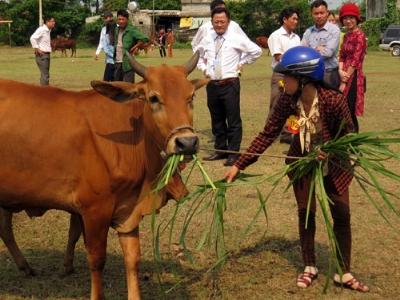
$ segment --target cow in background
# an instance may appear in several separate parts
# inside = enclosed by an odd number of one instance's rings
[[[156,193],[151,192],[168,155],[181,154],[191,157],[198,149],[198,138],[193,129],[193,99],[195,90],[207,84],[207,80],[188,80],[187,77],[196,67],[199,56],[196,52],[184,66],[173,66],[145,67],[129,56],[133,70],[145,79],[138,83],[92,81],[93,90],[74,92],[51,87],[42,87],[6,80],[0,80],[0,110],[5,116],[0,124],[1,139],[0,152],[2,159],[0,166],[0,206],[9,214],[23,210],[32,216],[39,216],[49,209],[63,210],[78,216],[82,226],[91,276],[91,300],[104,299],[102,279],[106,255],[107,236],[110,226],[117,230],[124,257],[129,299],[140,299],[138,269],[140,255],[139,232],[139,223],[143,216],[159,210],[166,202],[170,194],[171,198],[178,199],[187,192],[179,174],[175,174],[172,183],[173,189],[163,189]],[[6,229],[11,230],[11,226],[1,226]]]
[[[255,41],[257,45],[258,45],[262,48],[267,49],[268,53],[266,54],[270,55],[270,53],[268,45],[268,37],[264,36],[258,36],[260,37],[256,37]]]
[[[63,56],[67,57],[67,53],[66,50],[69,49],[71,50],[71,57],[76,57],[76,42],[75,40],[71,38],[66,38],[58,37],[55,39],[51,40],[51,47],[53,52],[58,51],[56,50],[61,50],[61,56]]]

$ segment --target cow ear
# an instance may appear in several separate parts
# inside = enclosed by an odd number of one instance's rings
[[[134,84],[126,82],[112,82],[98,81],[94,80],[96,81],[91,81],[91,87],[99,93],[115,101],[119,102],[123,102],[135,99],[136,98],[144,98],[145,92],[141,83]]]
[[[197,79],[191,80],[191,82],[195,89],[196,90],[204,86],[204,85],[208,84],[209,80],[208,78],[204,79]]]

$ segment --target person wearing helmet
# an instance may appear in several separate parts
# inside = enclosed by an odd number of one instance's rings
[[[341,6],[339,17],[340,17],[340,21],[346,28],[347,32],[344,37],[343,43],[339,55],[339,73],[341,80],[341,84],[339,88],[344,94],[346,96],[356,130],[358,133],[359,127],[357,117],[362,115],[364,110],[364,94],[365,90],[363,69],[362,68],[367,47],[366,36],[358,26],[361,21],[360,12],[358,6],[352,3],[348,3]]]
[[[225,175],[226,182],[233,181],[239,172],[258,160],[258,155],[264,152],[279,135],[287,119],[296,118],[297,131],[289,148],[286,164],[294,162],[296,157],[305,156],[319,145],[328,141],[337,136],[341,136],[354,131],[350,112],[344,97],[339,91],[332,89],[323,81],[324,75],[324,60],[319,52],[311,48],[303,46],[297,46],[286,51],[283,55],[279,64],[275,67],[274,71],[284,74],[284,84],[285,92],[276,103],[273,113],[268,119],[263,130],[252,142],[245,154],[241,155]],[[330,206],[334,223],[334,231],[341,255],[342,269],[344,273],[342,278],[335,274],[334,281],[340,283],[349,288],[363,292],[368,291],[368,287],[357,280],[350,272],[351,240],[349,201],[349,188],[353,175],[348,161],[340,161],[332,157],[327,161],[327,154],[320,151],[317,159],[325,161],[325,167],[326,175],[324,179],[325,188],[334,205]],[[309,287],[318,274],[315,262],[314,240],[315,232],[315,197],[312,201],[306,229],[306,220],[308,197],[310,186],[310,176],[304,176],[292,184],[298,207],[299,231],[303,259],[305,267],[304,272],[297,278],[297,286],[301,288]]]

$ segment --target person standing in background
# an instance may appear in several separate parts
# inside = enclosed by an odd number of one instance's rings
[[[210,32],[214,31],[213,25],[211,21],[209,21],[201,25],[193,38],[191,43],[193,52],[196,52],[198,46],[201,42]],[[248,37],[247,36],[243,31],[239,25],[239,24],[232,20],[230,20],[228,29],[234,31],[235,33],[240,35],[244,37]],[[215,8],[219,7],[226,8],[225,2],[222,0],[213,0],[210,4],[210,12],[212,12]]]
[[[43,17],[44,24],[41,26],[31,35],[30,40],[31,44],[34,49],[35,53],[35,59],[41,74],[40,79],[40,85],[45,86],[49,85],[49,76],[50,63],[51,45],[51,39],[50,34],[56,23],[54,18],[50,16]]]
[[[105,26],[102,27],[100,35],[99,44],[96,51],[95,55],[95,59],[98,60],[101,50],[103,50],[106,56],[105,60],[106,64],[104,73],[103,78],[104,81],[113,81],[114,79],[114,37],[116,24],[113,21],[113,16],[111,12],[103,12],[103,19]]]
[[[129,14],[126,10],[122,9],[117,11],[117,22],[118,26],[115,32],[115,44],[114,62],[115,60],[114,69],[115,67],[114,76],[114,81],[122,81],[134,83],[135,79],[135,74],[129,62],[127,57],[126,52],[133,53],[141,46],[145,43],[149,41],[149,39],[135,27],[129,23]]]
[[[174,35],[171,28],[168,28],[167,31],[167,35],[166,42],[167,40],[168,57],[172,58],[173,56],[173,45],[175,41]]]
[[[215,137],[215,153],[203,159],[209,161],[224,159],[227,158],[224,164],[226,166],[232,166],[237,158],[237,154],[227,154],[217,150],[228,150],[234,152],[239,152],[242,138],[242,123],[240,113],[240,81],[238,75],[242,65],[252,63],[262,54],[262,50],[246,36],[244,37],[232,31],[228,30],[230,19],[229,11],[222,7],[217,7],[212,12],[212,22],[214,31],[209,33],[202,41],[197,49],[201,52],[198,67],[204,74],[211,79],[207,86],[207,104],[210,112],[212,125],[212,132]]]
[[[345,34],[339,57],[339,74],[341,79],[341,83],[339,89],[343,92],[347,99],[353,122],[357,133],[359,130],[357,116],[361,116],[364,111],[365,78],[363,72],[363,63],[367,48],[366,35],[358,26],[361,21],[359,9],[357,5],[352,3],[348,3],[343,5],[340,10],[340,22],[345,26],[347,33]]]
[[[340,30],[338,26],[329,22],[328,21],[329,12],[327,3],[323,0],[317,0],[311,3],[311,13],[314,21],[314,25],[306,30],[303,36],[301,43],[304,46],[310,47],[316,50],[324,57],[325,69],[324,81],[334,88],[339,89],[340,81],[338,70],[338,62],[337,55],[339,47],[340,37]]]
[[[159,32],[158,40],[159,46],[159,50],[161,58],[166,57],[166,48],[165,50],[166,42],[166,35],[164,29],[160,29]]]
[[[290,48],[300,45],[300,39],[298,35],[294,33],[294,32],[297,27],[300,16],[298,10],[294,8],[286,8],[279,14],[279,20],[281,27],[270,35],[268,39],[268,47],[272,56],[272,71],[280,61],[282,55]],[[273,72],[271,78],[271,86],[269,110],[269,116],[271,115],[275,104],[283,92],[281,84],[284,76],[279,73]],[[291,133],[285,128],[281,131],[280,142],[291,144]]]

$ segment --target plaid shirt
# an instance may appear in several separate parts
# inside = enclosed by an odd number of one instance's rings
[[[354,126],[352,122],[351,115],[345,97],[341,94],[333,90],[326,89],[322,87],[317,87],[319,102],[319,107],[320,117],[322,124],[322,136],[324,142],[330,140],[336,136],[343,120],[344,126],[339,136],[341,136],[354,131]],[[268,119],[263,131],[254,139],[247,151],[249,153],[254,153],[261,154],[268,148],[279,135],[287,119],[291,115],[298,115],[296,102],[289,94],[283,94],[274,107],[274,111]],[[351,182],[353,175],[349,168],[349,162],[340,162],[333,157],[329,159],[329,175],[333,182],[338,193],[341,194],[347,189]],[[235,164],[240,170],[244,170],[248,166],[257,161],[258,156],[248,154],[241,155]],[[301,150],[300,144],[299,135],[295,135],[287,155],[299,157],[304,156]],[[286,159],[287,165],[296,159]]]

